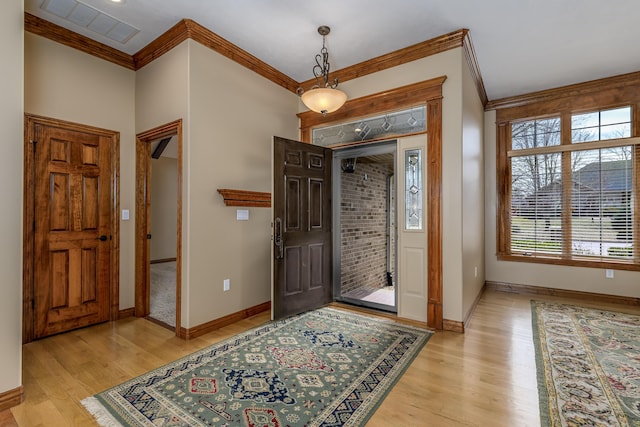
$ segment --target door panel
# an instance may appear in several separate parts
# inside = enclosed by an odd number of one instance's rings
[[[274,137],[273,190],[274,242],[273,279],[273,317],[277,319],[319,307],[331,301],[331,246],[331,150],[325,148],[286,139]]]
[[[111,139],[105,136],[36,123],[35,172],[34,289],[34,337],[37,338],[104,321],[109,320],[110,264],[110,202],[110,165]]]

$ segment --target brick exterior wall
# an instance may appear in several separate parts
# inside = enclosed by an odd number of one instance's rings
[[[387,285],[387,249],[386,245],[387,217],[387,176],[393,173],[393,170],[380,164],[364,163],[357,163],[355,173],[342,173],[341,185],[342,197],[340,202],[341,210],[341,293],[344,294],[355,289],[363,287],[374,289],[379,289]],[[395,277],[395,252],[392,252],[392,260],[391,271]],[[392,233],[392,249],[394,245],[395,233]],[[391,217],[395,219],[395,211]],[[363,179],[366,173],[367,179]]]

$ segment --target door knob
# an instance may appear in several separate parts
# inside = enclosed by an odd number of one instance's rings
[[[102,235],[97,238],[97,239],[104,242],[105,241],[107,240],[107,236],[106,235]]]

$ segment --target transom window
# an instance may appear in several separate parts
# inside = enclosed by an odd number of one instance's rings
[[[638,227],[640,213],[637,208],[640,173],[639,150],[640,138],[632,137],[633,123],[633,110],[631,106],[620,107],[575,113],[565,112],[546,117],[507,122],[508,131],[498,136],[499,147],[505,152],[500,153],[498,169],[506,171],[508,176],[497,177],[506,190],[500,196],[499,222],[507,227],[499,227],[498,240],[499,257],[506,258],[590,265],[607,263],[640,267],[640,254]]]

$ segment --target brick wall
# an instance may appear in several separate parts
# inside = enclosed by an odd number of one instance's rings
[[[376,289],[386,286],[387,258],[386,236],[387,218],[387,176],[392,173],[392,169],[379,164],[357,162],[355,173],[342,173],[342,182],[341,186],[342,198],[340,203],[341,209],[341,293],[343,294],[361,287]],[[390,267],[393,274],[395,259]],[[366,173],[367,179],[363,179]]]

